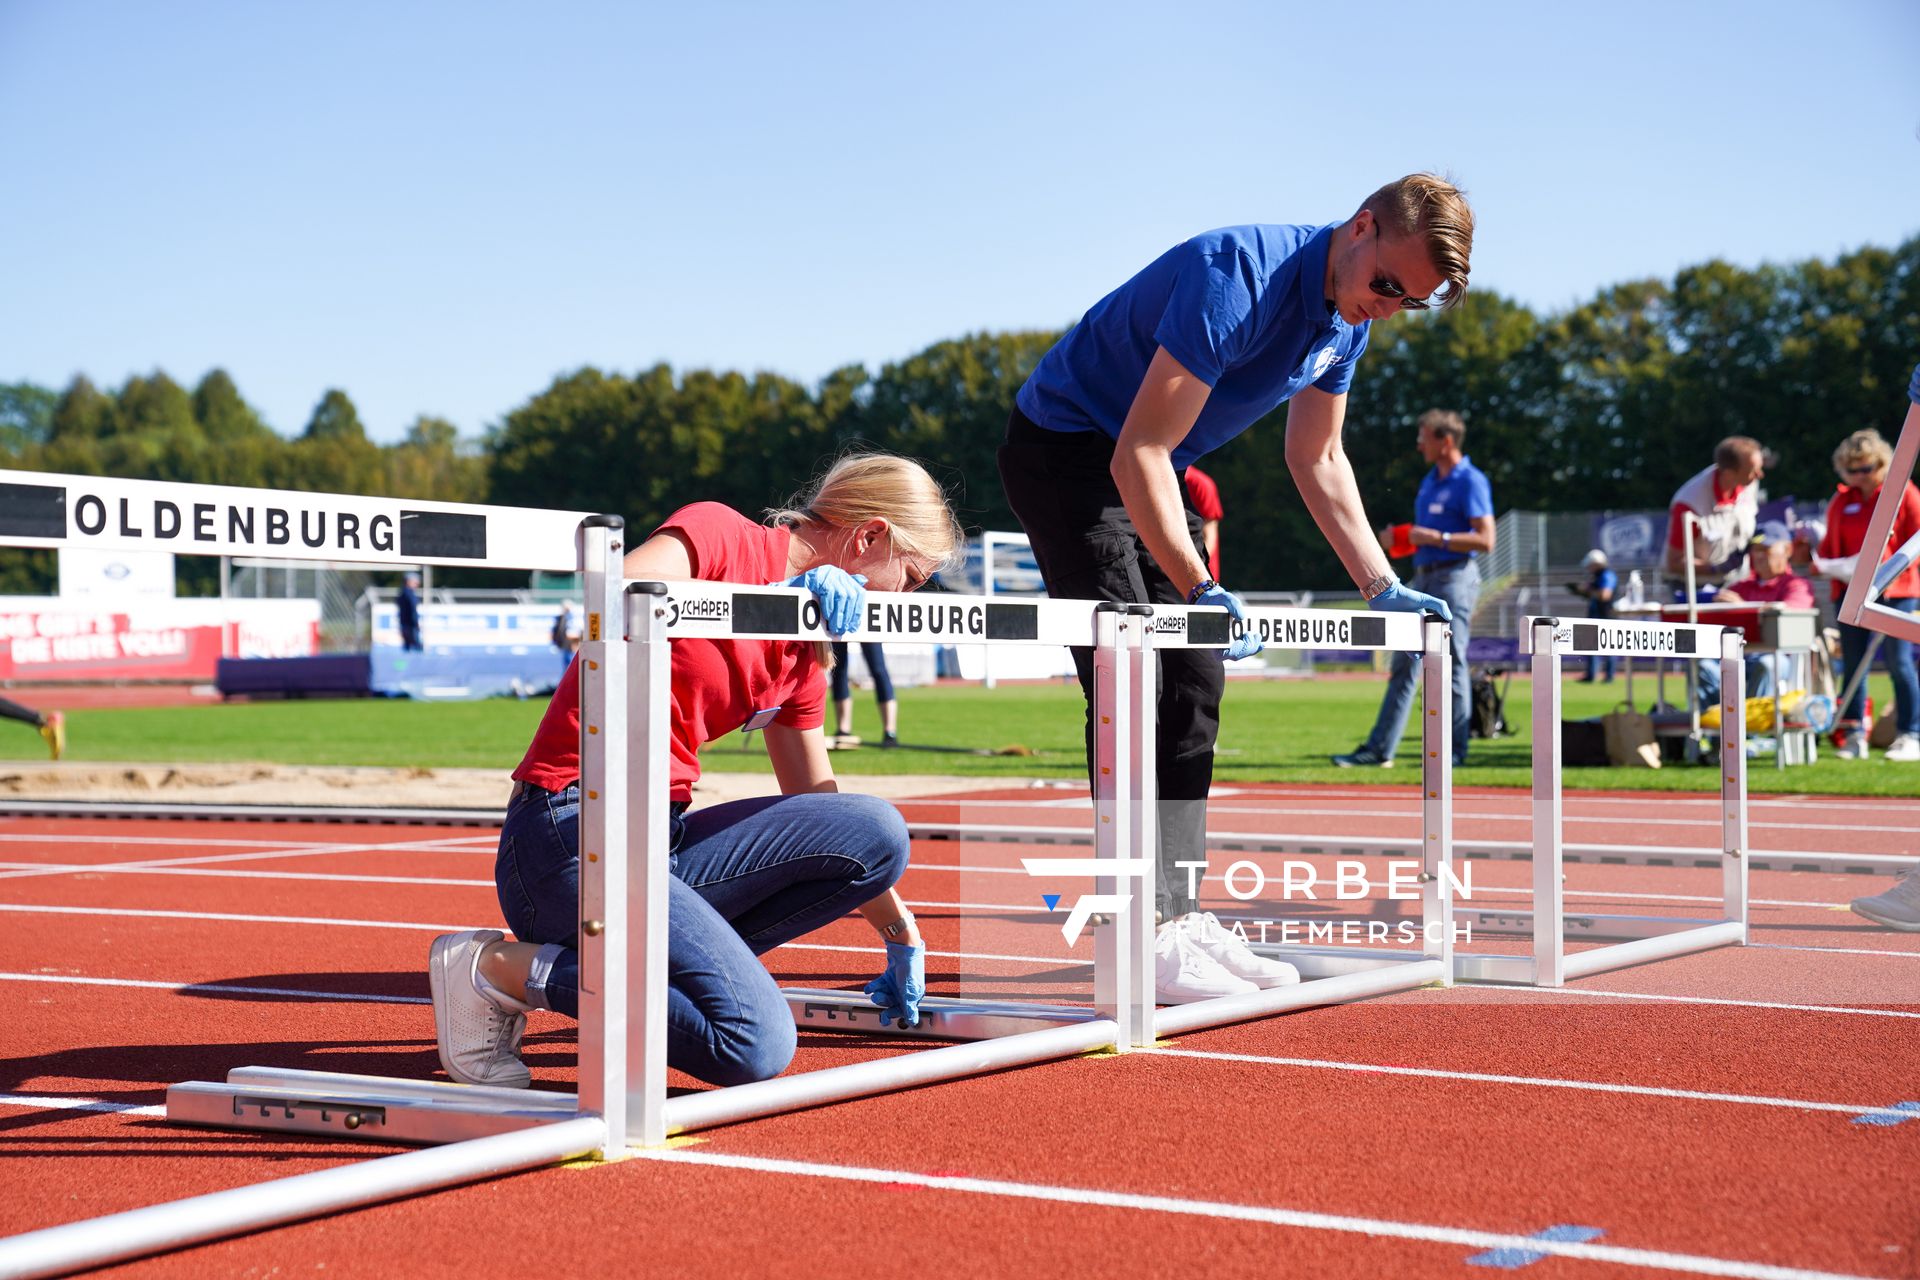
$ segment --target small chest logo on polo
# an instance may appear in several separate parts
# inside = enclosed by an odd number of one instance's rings
[[[1306,363],[1308,381],[1316,381],[1323,376],[1335,361],[1335,350],[1330,344],[1311,354]]]

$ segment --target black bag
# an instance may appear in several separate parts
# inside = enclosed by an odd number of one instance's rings
[[[1470,736],[1476,738],[1495,738],[1511,732],[1503,714],[1507,683],[1496,684],[1493,671],[1479,670],[1470,673]],[[1508,682],[1511,673],[1504,673]]]
[[[1605,766],[1611,763],[1607,747],[1605,724],[1601,718],[1562,721],[1562,764],[1568,767],[1590,767]]]

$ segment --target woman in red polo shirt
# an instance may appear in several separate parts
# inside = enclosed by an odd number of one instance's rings
[[[1869,429],[1851,433],[1835,450],[1832,461],[1843,482],[1828,505],[1826,531],[1819,545],[1814,565],[1833,578],[1833,600],[1840,601],[1854,572],[1873,572],[1856,564],[1866,538],[1867,525],[1892,461],[1892,446],[1876,431]],[[1907,641],[1883,635],[1880,649],[1893,682],[1897,735],[1885,754],[1888,760],[1920,761],[1920,676],[1916,675],[1914,646]],[[1888,546],[1872,563],[1876,567],[1920,529],[1920,490],[1907,480]],[[1888,585],[1879,602],[1891,608],[1911,612],[1920,606],[1920,568],[1909,568]],[[1865,656],[1873,632],[1841,623],[1843,662],[1849,682]],[[1862,720],[1866,685],[1861,681],[1847,705],[1839,709],[1839,719],[1856,723]],[[1837,750],[1841,758],[1868,758],[1866,735],[1858,732]]]
[[[922,942],[911,914],[891,887],[907,864],[908,834],[897,809],[875,797],[838,794],[822,735],[824,688],[821,646],[811,642],[681,639],[672,641],[669,924],[669,1065],[713,1084],[743,1083],[775,1076],[792,1060],[796,1030],[783,996],[758,956],[858,909],[885,941],[888,967],[866,989],[886,1014],[912,1026],[925,989]],[[518,941],[488,929],[444,935],[430,949],[430,973],[441,1062],[462,1082],[525,1087],[531,1078],[517,1051],[527,1012],[538,1007],[577,1017],[578,966],[579,668],[576,662],[562,681],[519,768],[499,844],[495,878],[503,913]],[[628,580],[701,580],[803,586],[813,591],[832,632],[854,630],[863,608],[864,587],[897,592],[917,588],[953,554],[961,534],[941,489],[917,463],[888,454],[845,457],[808,493],[761,525],[719,503],[695,503],[675,513],[623,563]],[[750,723],[762,729],[781,794],[688,810],[701,745]]]

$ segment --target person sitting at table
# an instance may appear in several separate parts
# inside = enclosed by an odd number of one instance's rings
[[[1790,561],[1794,543],[1790,529],[1781,521],[1768,521],[1759,526],[1749,546],[1748,557],[1751,576],[1725,586],[1714,599],[1719,603],[1776,604],[1788,608],[1815,609],[1813,583],[1793,572]],[[1789,673],[1792,654],[1773,652],[1748,656],[1745,666],[1748,697],[1763,697],[1772,694],[1775,684]],[[1720,671],[1716,662],[1699,663],[1699,693],[1704,705],[1717,701],[1720,693]]]

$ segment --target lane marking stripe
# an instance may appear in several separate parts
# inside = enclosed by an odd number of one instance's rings
[[[1570,1090],[1845,1114],[1849,1116],[1876,1115],[1896,1120],[1914,1118],[1895,1108],[1813,1101],[1757,1095],[1731,1094],[1614,1083],[1542,1077],[1530,1077],[1340,1061],[1172,1048],[1141,1050],[1156,1055],[1207,1061],[1232,1062],[1373,1074]]]
[[[36,1110],[71,1110],[149,1116],[165,1116],[165,1105],[146,1105],[110,1102],[104,1100],[0,1093],[0,1106],[20,1107]]]
[[[291,988],[260,987],[218,983],[202,983],[86,977],[71,975],[0,972],[0,981],[42,982],[59,985],[84,985],[163,990],[188,995],[208,993],[262,995],[356,1002],[401,1004],[431,1004],[431,998],[336,992]]]
[[[1480,1249],[1525,1248],[1569,1258],[1748,1280],[1866,1280],[1870,1278],[1694,1255],[1584,1243],[1539,1240],[1525,1235],[1251,1205],[967,1177],[923,1174],[907,1171],[824,1164],[694,1150],[654,1149],[631,1150],[632,1158],[871,1184],[913,1186],[968,1194],[1262,1223],[1271,1225]]]

